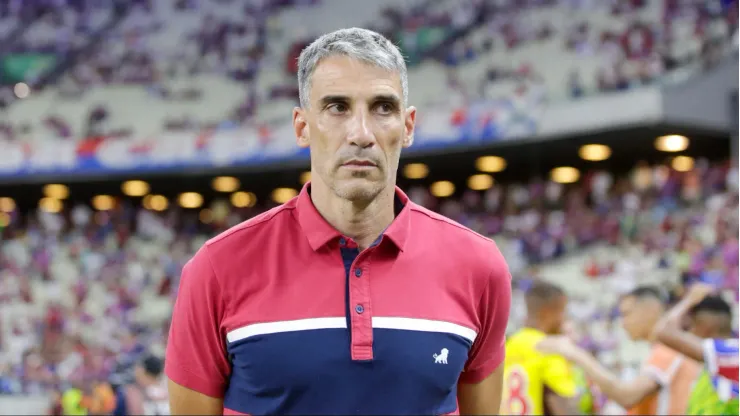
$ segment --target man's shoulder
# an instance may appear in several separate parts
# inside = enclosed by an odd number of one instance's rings
[[[530,358],[539,357],[543,357],[546,355],[536,351],[536,344],[546,337],[546,333],[528,328],[522,328],[507,338],[507,344],[526,354]],[[510,340],[512,344],[508,344]]]
[[[674,365],[678,365],[677,360],[681,359],[683,362],[683,358],[680,353],[661,343],[654,343],[651,348],[643,369],[650,375],[658,378],[658,381],[662,384],[668,384],[670,377],[669,371]]]
[[[416,204],[410,205],[414,233],[426,239],[433,235],[435,240],[441,242],[449,256],[460,256],[467,258],[486,260],[494,266],[505,265],[505,261],[494,240],[483,235],[447,217]]]
[[[292,201],[276,207],[257,215],[234,226],[208,240],[205,244],[209,249],[219,248],[220,249],[231,247],[244,247],[245,244],[250,244],[259,243],[253,239],[256,234],[260,234],[269,229],[271,230],[282,225],[284,220],[289,220],[295,205]]]
[[[523,328],[506,337],[506,343],[507,349],[510,348],[518,350],[520,354],[518,355],[525,355],[522,353],[529,352],[529,347],[533,347],[536,342],[532,340],[532,335],[527,330]]]
[[[232,227],[210,239],[198,250],[189,262],[204,267],[210,263],[209,267],[218,269],[225,265],[231,264],[237,255],[242,259],[256,256],[259,251],[257,247],[265,243],[264,239],[268,236],[276,236],[276,230],[284,229],[285,223],[292,220],[292,213],[294,206],[291,202],[278,206],[253,217]]]
[[[444,237],[454,238],[456,240],[463,240],[475,245],[487,248],[495,248],[496,246],[492,239],[484,236],[469,228],[451,219],[417,204],[412,203],[410,207],[415,225],[427,228],[436,234],[440,234]]]
[[[269,210],[230,228],[207,241],[187,263],[186,268],[190,271],[189,275],[196,275],[200,279],[207,279],[211,276],[222,285],[226,276],[231,276],[230,271],[235,267],[242,267],[265,253],[261,248],[265,243],[265,238],[277,236],[276,230],[284,229],[286,221],[292,221],[292,212],[294,205],[290,202]]]
[[[728,339],[714,338],[712,339],[707,339],[704,341],[705,345],[705,348],[709,348],[714,351],[720,354],[728,354],[737,356],[738,350],[738,339]]]

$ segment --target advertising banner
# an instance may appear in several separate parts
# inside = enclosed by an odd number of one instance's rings
[[[444,27],[422,27],[414,30],[401,30],[396,36],[397,42],[403,53],[407,58],[410,65],[418,64],[423,53],[432,49],[437,46],[449,36],[451,29]]]
[[[40,395],[36,396],[8,396],[0,395],[0,415],[43,415],[48,414],[49,408],[51,401],[50,397]]]
[[[53,67],[57,61],[56,55],[51,54],[29,53],[22,54],[10,54],[6,55],[0,59],[0,80],[4,83],[9,84],[31,80],[40,76]]]
[[[0,179],[47,175],[70,175],[91,176],[113,174],[139,174],[180,170],[263,165],[301,161],[308,161],[308,150],[296,146],[292,125],[286,124],[271,128],[228,128],[182,133],[163,132],[155,137],[130,137],[124,138],[92,137],[80,141],[60,140],[53,137],[27,142],[20,141],[8,142],[0,141]],[[454,145],[465,146],[531,136],[536,133],[538,112],[533,110],[534,103],[529,103],[526,94],[519,97],[495,101],[488,101],[457,108],[430,108],[418,114],[413,146],[405,150],[405,154],[447,148]]]

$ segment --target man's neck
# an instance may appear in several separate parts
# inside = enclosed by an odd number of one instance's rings
[[[326,221],[342,234],[353,239],[361,249],[368,248],[392,222],[395,216],[394,205],[395,189],[391,186],[384,190],[375,198],[368,202],[361,202],[351,201],[337,197],[328,187],[316,184],[319,186],[312,185],[311,198],[316,209]]]
[[[539,323],[533,320],[527,319],[525,322],[524,327],[527,328],[534,329],[541,332],[547,333],[543,327],[543,326],[539,324]]]

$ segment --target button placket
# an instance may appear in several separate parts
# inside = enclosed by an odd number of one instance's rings
[[[350,304],[353,305],[353,312],[350,318],[350,323],[352,327],[351,354],[353,360],[369,360],[373,358],[373,350],[372,313],[369,283],[369,266],[372,255],[373,248],[369,248],[358,255],[352,266],[351,272],[354,277],[348,281],[350,288],[349,292],[350,298]]]

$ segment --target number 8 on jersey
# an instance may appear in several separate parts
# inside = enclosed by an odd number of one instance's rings
[[[527,415],[531,413],[532,409],[531,401],[528,395],[529,382],[526,371],[519,366],[513,366],[507,373],[505,383],[505,388],[504,392],[502,413],[512,415]]]

